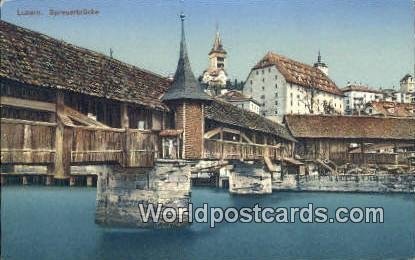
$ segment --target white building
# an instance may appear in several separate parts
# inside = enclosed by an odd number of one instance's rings
[[[251,97],[245,95],[239,91],[235,90],[230,90],[221,95],[217,96],[217,98],[221,99],[245,110],[259,114],[260,112],[260,103],[256,100]]]
[[[344,88],[342,90],[344,97],[343,102],[344,100],[344,112],[347,114],[360,114],[364,109],[366,104],[373,101],[378,101],[383,99],[383,94],[381,91],[369,88],[366,86],[349,84]]]
[[[389,102],[406,103],[411,103],[411,98],[413,93],[406,93],[394,90],[395,89],[384,89],[383,92],[384,100]]]
[[[403,103],[415,103],[415,80],[413,76],[409,74],[406,74],[400,81],[400,91],[402,94]]]
[[[415,80],[413,76],[409,74],[406,74],[400,81],[400,92],[405,93],[414,93],[415,91]]]
[[[244,95],[252,97],[260,102],[261,106],[260,110],[260,114],[274,120],[281,122],[285,114],[319,114],[336,113],[341,114],[343,110],[343,95],[340,89],[336,85],[325,73],[329,73],[326,65],[322,63],[320,57],[315,67],[299,62],[293,60],[277,54],[269,52],[252,68],[245,83],[243,91]]]
[[[213,46],[211,50],[208,55],[209,59],[209,65],[207,69],[203,73],[201,77],[202,83],[206,84],[208,90],[212,95],[216,95],[221,92],[221,89],[224,89],[228,80],[228,76],[225,69],[225,64],[227,52],[223,47],[220,35],[217,30]]]

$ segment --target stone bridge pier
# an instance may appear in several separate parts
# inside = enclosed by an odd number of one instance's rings
[[[236,162],[233,164],[233,168],[230,172],[229,177],[229,189],[230,193],[239,194],[268,194],[272,193],[272,177],[271,173],[267,170],[266,166],[263,162],[259,162]]]
[[[96,219],[96,223],[106,226],[125,227],[157,227],[180,226],[188,223],[188,212],[183,210],[179,210],[179,208],[188,208],[190,200],[191,185],[190,172],[190,165],[183,161],[157,161],[154,167],[150,169],[142,168],[129,168],[114,167],[107,171],[99,174],[97,184]],[[160,217],[165,208],[173,208],[178,215],[176,221],[172,222],[164,222],[162,218],[158,219],[154,219],[150,216],[150,220],[144,221],[141,209],[147,211],[149,206],[153,206],[155,211],[157,211],[158,203],[162,205],[160,212]]]

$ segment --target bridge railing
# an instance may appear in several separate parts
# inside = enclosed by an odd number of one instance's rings
[[[127,129],[78,126],[64,126],[63,150],[64,160],[70,160],[70,163],[77,164],[108,162],[115,162],[125,167],[150,167],[154,165],[154,160],[157,154],[158,140],[158,136],[157,132],[146,130]],[[1,119],[1,160],[2,164],[53,164],[55,160],[56,150],[55,140],[57,124],[53,123],[10,119]]]
[[[124,140],[125,129],[103,128],[97,128],[76,126],[68,128],[72,133],[66,136],[71,145],[70,149],[71,153],[71,162],[77,163],[90,162],[123,162]]]
[[[2,164],[29,164],[36,162],[39,164],[46,164],[54,162],[55,148],[55,132],[56,124],[44,122],[36,122],[24,120],[12,119],[1,119],[1,160]]]
[[[280,147],[276,146],[268,145],[247,143],[237,142],[222,140],[208,139],[204,139],[204,159],[225,159],[229,160],[233,159],[256,160],[262,159],[266,156],[272,159],[279,159],[281,152]]]

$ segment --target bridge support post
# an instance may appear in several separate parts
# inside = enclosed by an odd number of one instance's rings
[[[76,184],[76,180],[75,176],[70,176],[69,179],[69,185],[71,186],[75,186]]]
[[[183,161],[169,161],[157,161],[153,169],[137,168],[111,168],[98,174],[97,186],[96,223],[106,226],[119,227],[142,227],[159,228],[175,226],[180,226],[188,224],[188,209],[190,198],[191,177],[190,166]],[[177,218],[170,222],[165,219],[144,219],[142,210],[146,210],[152,206],[156,212],[159,207],[162,213],[166,208],[174,209]]]
[[[53,177],[51,176],[46,176],[45,185],[49,186],[52,185],[53,179]]]
[[[93,176],[87,176],[86,181],[87,179],[87,185],[88,187],[92,187],[93,185]]]
[[[24,185],[28,185],[28,177],[26,176],[22,176],[22,184]]]

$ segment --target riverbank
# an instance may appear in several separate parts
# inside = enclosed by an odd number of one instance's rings
[[[346,175],[340,175],[320,176],[316,175],[310,176],[286,175],[281,178],[281,180],[273,181],[272,186],[273,191],[316,191],[339,192],[377,192],[381,193],[390,192],[415,193],[415,174],[407,174],[395,175],[387,174],[379,175],[357,174],[348,174]]]

